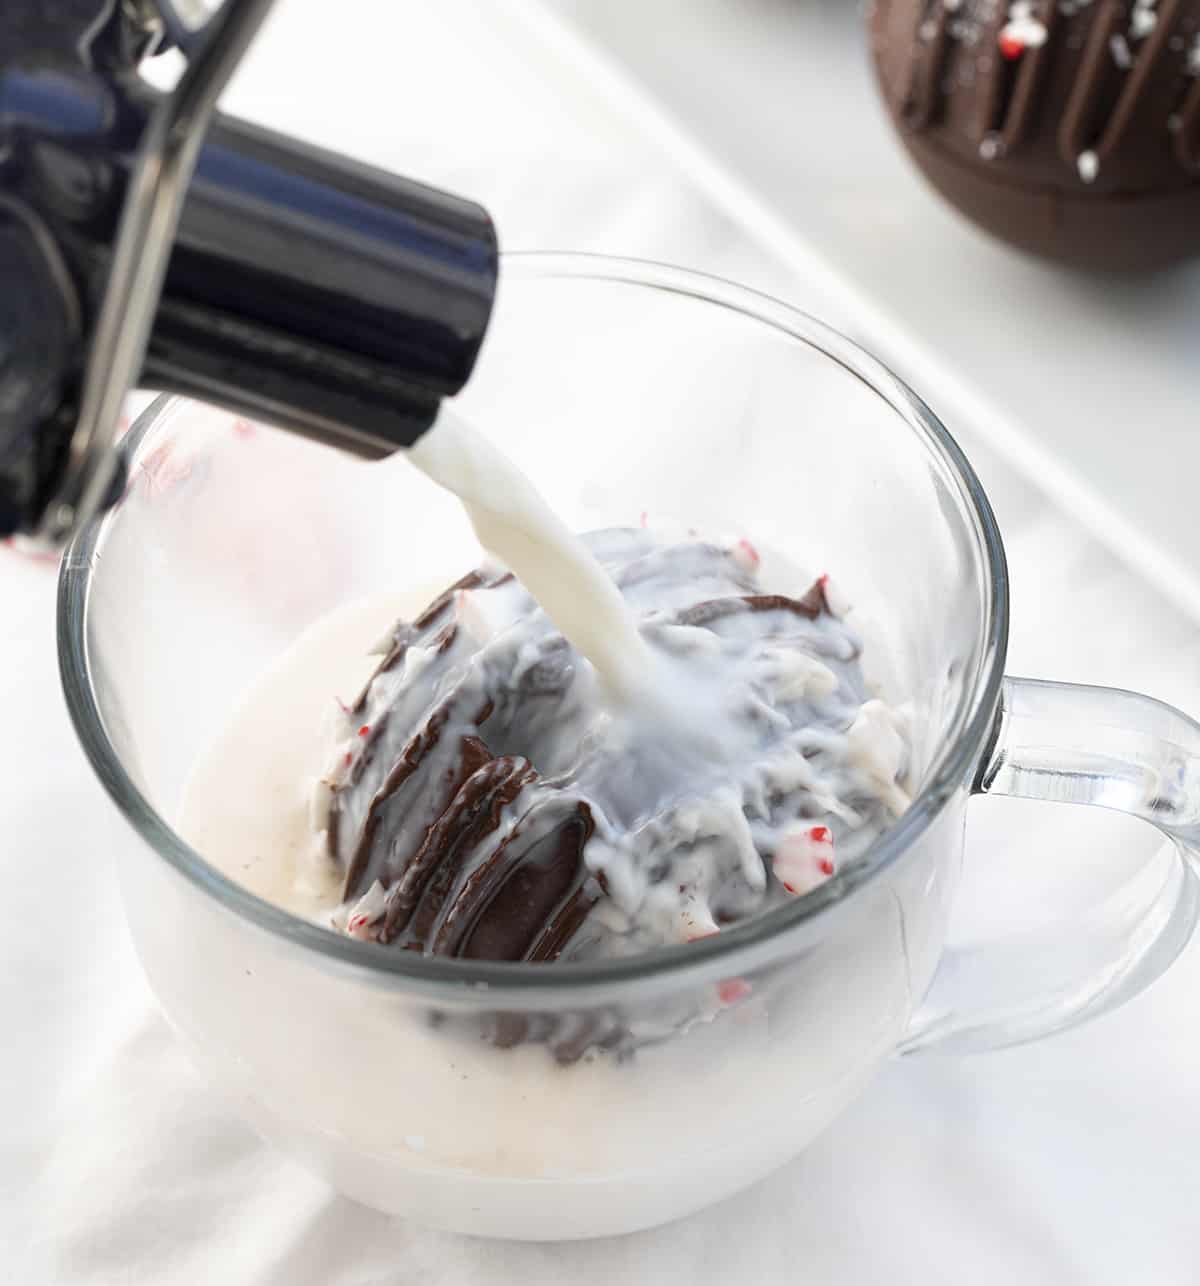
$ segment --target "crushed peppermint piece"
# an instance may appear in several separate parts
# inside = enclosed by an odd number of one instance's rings
[[[723,980],[718,986],[717,991],[721,1004],[728,1007],[740,1002],[751,994],[752,988],[749,982],[741,978]]]
[[[823,883],[835,873],[834,842],[831,830],[827,825],[798,825],[787,832],[777,848],[772,861],[773,874],[787,892],[795,896],[802,896]]]
[[[692,943],[720,933],[720,927],[713,918],[706,904],[698,903],[693,900],[686,905],[682,918],[685,943]]]
[[[746,570],[753,571],[759,567],[761,560],[759,553],[753,544],[747,539],[743,538],[737,541],[732,551],[735,561]]]
[[[998,40],[1000,52],[1006,59],[1013,60],[1020,57],[1027,49],[1038,48],[1045,44],[1048,34],[1045,24],[1033,14],[1033,4],[1026,0],[1018,0],[1009,7],[1008,20],[999,33]]]
[[[366,892],[350,909],[345,931],[351,936],[366,939],[372,937],[371,928],[384,914],[386,909],[386,893],[382,884],[376,879]]]
[[[32,561],[57,566],[61,558],[61,552],[57,550],[44,548],[33,541],[23,537],[9,537],[0,540],[0,548],[4,549]]]

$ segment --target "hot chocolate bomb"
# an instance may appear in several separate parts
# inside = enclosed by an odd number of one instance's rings
[[[697,538],[665,543],[645,530],[612,530],[587,536],[586,543],[620,590],[673,697],[672,709],[645,723],[599,696],[595,676],[520,583],[500,568],[472,573],[441,596],[414,622],[397,624],[376,674],[345,718],[322,785],[318,815],[329,854],[344,874],[344,905],[337,926],[354,936],[422,954],[537,962],[624,955],[694,940],[804,893],[834,874],[835,860],[852,861],[908,802],[897,783],[907,751],[887,709],[866,691],[857,636],[830,607],[823,578],[797,598],[763,591],[757,580],[758,553],[746,542],[722,547]],[[720,725],[721,737],[705,745],[703,727],[674,727],[675,705],[700,704]],[[639,730],[633,739],[619,733],[630,716]]]
[[[1148,271],[1200,253],[1200,0],[875,0],[869,19],[874,62],[885,102],[904,144],[922,171],[945,198],[986,230],[1028,251],[1086,268]]]

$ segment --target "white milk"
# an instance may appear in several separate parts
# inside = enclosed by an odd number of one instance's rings
[[[516,575],[563,634],[595,666],[615,700],[626,703],[654,690],[650,678],[653,661],[619,592],[578,537],[563,522],[520,471],[445,402],[434,427],[407,452],[407,458],[435,482],[460,497],[482,545]]]

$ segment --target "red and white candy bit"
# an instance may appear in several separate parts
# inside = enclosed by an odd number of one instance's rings
[[[760,566],[761,558],[755,546],[745,537],[736,542],[731,551],[734,560],[742,570],[749,572],[756,572]]]
[[[725,1007],[733,1006],[748,997],[752,991],[751,983],[742,978],[724,979],[717,984],[716,990],[719,1003]],[[702,927],[698,925],[696,931],[689,934],[685,940],[690,943],[718,935],[720,930],[716,923],[706,916],[710,927]]]
[[[364,940],[373,938],[372,926],[384,915],[386,908],[386,896],[382,885],[377,879],[350,911],[346,926],[346,932],[351,936]]]
[[[717,993],[721,1004],[727,1007],[734,1005],[748,997],[752,991],[752,986],[747,980],[740,978],[734,978],[721,981],[717,987]]]
[[[243,417],[237,417],[233,422],[232,428],[234,435],[244,439],[252,437],[255,432],[255,425],[249,420]]]
[[[494,612],[496,607],[490,595],[466,590],[458,590],[455,594],[455,610],[459,625],[473,638],[483,643],[494,637],[498,629],[497,621],[489,612],[489,607]]]
[[[364,744],[367,735],[355,730],[347,738],[339,741],[332,749],[323,774],[334,788],[346,780],[357,757],[366,750]]]
[[[717,984],[716,990],[719,1003],[725,1007],[733,1006],[748,997],[752,991],[752,985],[742,977],[723,980]],[[685,915],[692,931],[688,932],[685,941],[690,943],[718,935],[721,930],[706,910]]]
[[[839,618],[845,618],[852,608],[851,602],[844,594],[841,589],[840,582],[831,580],[829,574],[825,573],[818,577],[818,582],[829,610],[835,616]]]
[[[688,944],[719,933],[720,929],[704,902],[689,899],[682,913],[683,940]]]
[[[799,897],[817,887],[835,874],[836,865],[832,832],[827,825],[804,825],[789,831],[780,843],[772,860],[772,872],[788,893]]]
[[[190,477],[193,469],[192,460],[181,458],[174,442],[169,441],[154,449],[141,463],[138,475],[142,480],[144,491],[147,496],[165,495]]]
[[[8,537],[0,541],[0,548],[34,562],[57,566],[62,555],[56,550],[45,549],[26,539],[17,537]]]
[[[1003,57],[1009,60],[1018,59],[1027,49],[1039,47],[1045,43],[1048,33],[1045,24],[1035,16],[1033,0],[1016,0],[1009,7],[1008,21],[998,34],[998,46]]]

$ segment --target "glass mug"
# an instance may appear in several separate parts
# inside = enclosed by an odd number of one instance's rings
[[[193,402],[159,398],[129,433],[130,483],[123,503],[68,551],[60,581],[59,649],[67,699],[87,755],[139,836],[118,863],[130,931],[164,1012],[211,1081],[260,1132],[361,1202],[451,1230],[511,1238],[566,1239],[627,1232],[682,1216],[752,1183],[799,1152],[898,1050],[990,1048],[1063,1028],[1133,995],[1163,970],[1189,936],[1198,912],[1193,868],[1200,727],[1174,709],[1127,693],[1003,678],[1009,598],[1003,549],[989,505],[962,453],[929,409],[881,365],[838,334],[774,300],[712,278],[651,264],[582,256],[509,256],[486,349],[460,408],[513,457],[578,530],[659,517],[746,535],[831,574],[853,601],[876,683],[913,716],[914,803],[860,860],[788,906],[704,940],[620,961],[544,966],[428,958],[344,938],[262,901],[210,866],[171,829],[189,771],[251,682],[313,622],[360,596],[457,578],[479,555],[461,511],[399,458],[369,466]],[[1150,820],[1173,841],[1118,913],[1082,920],[1069,942],[1047,934],[1033,953],[995,946],[946,953],[969,798],[983,792],[1104,805]],[[497,1021],[574,1031],[614,1016],[643,1039],[630,1057],[597,1050],[561,1065],[537,1039],[495,1042]]]

